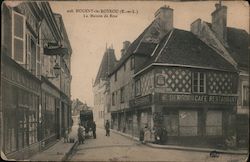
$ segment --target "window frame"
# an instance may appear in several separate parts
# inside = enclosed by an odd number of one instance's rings
[[[242,106],[244,107],[248,107],[249,105],[249,85],[248,84],[244,84],[243,82],[242,87]],[[246,96],[246,94],[248,91],[248,96]],[[247,90],[244,89],[246,86]]]
[[[206,117],[205,125],[205,129],[206,133],[205,131],[206,136],[223,136],[223,112],[219,110],[209,110],[208,112],[207,110]],[[217,122],[213,124],[214,125],[208,124],[208,119],[210,119],[208,116],[210,111],[211,114],[212,112],[215,113],[215,111],[218,116],[218,114],[220,115],[220,119],[221,119],[220,123],[218,125],[218,122]],[[218,132],[214,132],[212,133],[208,131],[208,128],[220,128],[220,133],[218,134],[214,134]]]
[[[124,92],[125,88],[123,87],[121,87],[120,92],[120,103],[124,103],[125,101],[125,93],[124,95],[125,90]]]
[[[139,79],[138,78],[135,82],[135,94],[136,98],[137,96],[141,96],[141,80]],[[139,85],[139,90],[138,88]],[[137,91],[138,90],[140,91]]]
[[[112,99],[111,103],[112,101],[112,106],[115,106],[115,92],[112,92],[111,101]]]
[[[116,83],[117,80],[117,70],[114,75],[114,79]]]
[[[11,19],[12,27],[11,25],[12,35],[11,33],[12,52],[11,56],[13,60],[14,60],[18,63],[23,65],[26,64],[26,38],[25,40],[26,36],[26,19],[25,15],[19,13],[13,10],[11,11],[11,15],[12,21]],[[23,19],[23,38],[21,38],[17,36],[15,36],[15,29],[14,22],[15,24],[14,17],[15,14],[22,17]],[[22,53],[23,58],[21,59],[24,61],[19,61],[15,59],[14,45],[14,41],[15,39],[20,40],[23,42],[23,55]]]
[[[135,60],[134,56],[131,56],[130,61],[130,70],[133,70],[134,68],[134,64],[135,66],[134,62]]]
[[[206,86],[207,86],[206,81],[207,83],[206,78],[206,73],[204,72],[196,72],[196,71],[192,73],[192,93],[194,93],[205,94],[207,89]],[[196,73],[198,77],[197,78],[197,86],[196,84],[197,88],[197,91],[195,91],[194,86],[195,88],[194,80],[195,82],[195,78],[194,77]],[[201,75],[202,73],[204,77],[203,78],[203,84],[202,86],[201,84]],[[200,91],[202,90],[200,90],[203,85],[203,89],[204,87],[203,92]]]

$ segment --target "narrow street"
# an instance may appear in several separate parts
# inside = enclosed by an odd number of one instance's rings
[[[80,145],[75,149],[73,153],[69,159],[71,161],[188,161],[192,162],[197,161],[201,162],[202,161],[216,161],[220,162],[223,161],[230,162],[243,161],[247,157],[243,155],[236,155],[222,154],[217,158],[213,158],[209,157],[209,153],[189,151],[172,150],[166,149],[161,149],[151,148],[147,146],[140,144],[137,142],[112,132],[110,137],[105,136],[105,130],[98,128],[97,131],[97,139],[87,139],[84,144]]]

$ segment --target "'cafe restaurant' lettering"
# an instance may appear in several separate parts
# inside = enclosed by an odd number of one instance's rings
[[[164,102],[191,102],[212,103],[235,104],[237,101],[237,97],[233,96],[225,96],[207,95],[198,95],[174,94],[162,94],[161,99]]]

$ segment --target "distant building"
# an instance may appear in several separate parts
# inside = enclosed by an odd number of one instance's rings
[[[234,117],[236,113],[237,101],[237,89],[239,76],[235,67],[230,61],[221,56],[218,52],[202,41],[190,31],[181,30],[173,27],[173,9],[164,5],[156,11],[154,20],[131,44],[110,75],[111,110],[112,124],[113,128],[135,136],[139,136],[139,130],[147,125],[151,128],[164,127],[168,133],[168,144],[190,145],[213,146],[223,145],[226,139],[235,133],[234,126],[235,122]]]
[[[244,30],[231,27],[227,27],[227,7],[220,3],[215,5],[216,9],[212,14],[212,23],[205,22],[200,19],[198,19],[191,24],[191,31],[212,48],[217,51],[220,55],[231,63],[237,70],[239,74],[238,89],[237,93],[238,97],[237,104],[237,114],[236,119],[237,127],[237,140],[238,146],[242,146],[246,147],[248,143],[249,139],[249,34]]]
[[[106,120],[110,120],[110,85],[108,75],[114,66],[116,62],[116,59],[114,49],[110,48],[107,48],[103,56],[98,72],[93,86],[94,100],[94,119],[97,125],[98,126],[103,127],[104,125],[104,121]]]
[[[72,51],[61,16],[53,13],[48,2],[21,2],[15,6],[11,6],[6,2],[2,4],[1,43],[1,99],[2,103],[1,110],[1,150],[5,153],[8,158],[15,159],[26,159],[35,153],[44,149],[61,137],[65,131],[71,126],[71,103],[70,86],[71,82],[70,61]]]
[[[75,115],[79,115],[81,110],[88,110],[93,109],[87,105],[87,104],[82,102],[78,99],[76,99],[72,101],[72,115],[77,116]]]

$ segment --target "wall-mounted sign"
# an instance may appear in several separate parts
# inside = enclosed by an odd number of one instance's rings
[[[130,106],[134,107],[138,106],[142,106],[151,104],[152,102],[152,95],[148,95],[140,97],[139,97],[130,101]]]
[[[235,96],[221,96],[217,95],[195,94],[161,94],[160,97],[160,101],[163,102],[175,102],[198,103],[202,103],[219,104],[228,104],[232,105],[237,103],[237,97]]]

